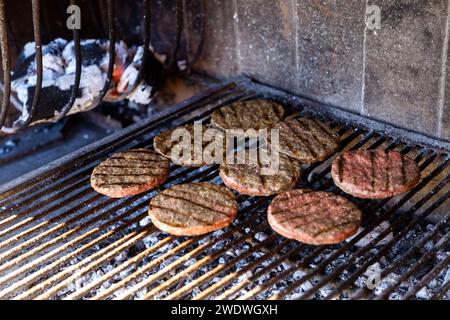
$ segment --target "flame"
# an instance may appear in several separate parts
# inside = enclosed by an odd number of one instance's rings
[[[116,64],[115,63],[112,76],[114,81],[116,84],[119,83],[121,77],[125,70],[124,66]]]

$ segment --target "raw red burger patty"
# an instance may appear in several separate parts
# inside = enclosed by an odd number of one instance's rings
[[[359,227],[361,220],[361,212],[355,205],[344,198],[330,193],[303,189],[298,189],[285,192],[275,197],[268,209],[268,222],[274,231],[287,238],[297,240],[307,244],[316,245],[323,245],[339,243],[356,233]]]
[[[396,151],[386,151],[379,148],[374,150],[361,150],[346,152],[340,155],[333,161],[331,174],[335,184],[345,192],[360,198],[375,199],[391,197],[411,190],[420,181],[420,170],[416,162]]]

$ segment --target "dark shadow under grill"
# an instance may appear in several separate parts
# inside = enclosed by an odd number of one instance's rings
[[[445,147],[433,148],[422,142],[415,143],[402,136],[405,131],[394,129],[386,133],[384,126],[365,125],[362,120],[339,111],[319,112],[314,103],[253,83],[246,79],[238,79],[178,106],[178,111],[128,128],[3,187],[0,199],[0,298],[95,298],[190,298],[293,299],[369,298],[373,299],[446,298],[450,288],[449,269],[450,254],[448,212],[436,212],[449,207],[450,179],[449,158]],[[140,147],[151,148],[154,136],[165,129],[197,120],[208,120],[212,111],[223,104],[256,96],[275,99],[289,106],[291,112],[296,112],[325,120],[341,134],[341,150],[382,147],[397,150],[415,159],[422,169],[422,179],[414,189],[406,194],[386,200],[368,201],[349,197],[335,187],[330,176],[331,158],[322,163],[304,166],[304,177],[299,187],[331,191],[346,197],[358,205],[363,213],[363,224],[359,234],[340,245],[313,247],[283,238],[272,232],[266,221],[266,210],[271,198],[239,196],[239,217],[231,227],[201,237],[189,238],[170,236],[159,231],[151,224],[146,213],[149,199],[158,192],[175,184],[193,181],[211,181],[221,183],[217,166],[198,169],[172,166],[170,179],[159,189],[126,199],[111,199],[96,193],[89,185],[90,172],[97,164],[116,151]]]

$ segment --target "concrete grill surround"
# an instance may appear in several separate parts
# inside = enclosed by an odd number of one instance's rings
[[[218,78],[224,78],[240,74],[246,74],[263,83],[340,108],[442,140],[450,141],[450,71],[447,67],[449,38],[449,0],[356,0],[350,1],[328,0],[207,0],[205,4],[206,22],[203,53],[193,69]],[[185,19],[187,23],[186,39],[190,48],[194,48],[199,36],[194,28],[199,14],[199,1],[189,2]],[[365,11],[369,5],[378,5],[381,10],[381,29],[369,30],[365,24]]]
[[[203,49],[192,70],[221,79],[244,73],[261,82],[289,92],[441,140],[450,141],[450,84],[448,62],[450,0],[189,0],[184,0],[184,30],[177,60],[193,60],[202,37]],[[176,0],[151,1],[152,23],[151,42],[156,51],[170,57],[175,39],[175,14]],[[117,1],[118,36],[139,44],[141,40],[140,16],[135,12],[142,12],[142,1]],[[49,27],[52,32],[43,34],[46,43],[56,36],[72,38],[61,19],[66,17],[59,1],[49,0],[44,15],[52,14]],[[97,24],[93,23],[87,4],[91,1],[83,0],[79,3],[84,11],[82,37],[99,37]],[[8,2],[8,11],[13,21],[31,21],[31,11],[28,1],[20,11],[21,2]],[[365,20],[366,10],[374,4],[381,9],[381,25],[379,30],[366,28]],[[19,49],[34,36],[28,24],[14,23],[14,32]],[[204,12],[205,27],[202,33],[200,27]]]
[[[447,87],[448,1],[409,1],[343,0],[337,1],[239,0],[113,0],[103,1],[81,0],[84,17],[91,17],[92,26],[84,19],[82,37],[101,38],[108,32],[101,26],[105,12],[113,20],[112,2],[117,2],[116,15],[118,38],[137,44],[150,36],[148,20],[151,15],[151,43],[157,53],[170,58],[166,74],[170,78],[177,64],[188,82],[202,81],[199,93],[178,103],[170,102],[171,91],[162,88],[158,96],[165,105],[146,105],[130,114],[130,105],[112,105],[113,113],[102,109],[77,115],[57,124],[73,134],[68,139],[60,128],[27,132],[36,141],[46,140],[44,151],[57,150],[57,160],[40,159],[40,164],[21,154],[32,153],[36,159],[44,152],[28,152],[21,139],[14,137],[4,143],[9,163],[18,168],[20,156],[38,167],[0,186],[0,299],[383,299],[450,299],[450,142],[448,138]],[[329,176],[334,156],[314,165],[302,164],[303,177],[297,187],[340,194],[359,207],[364,216],[357,234],[336,246],[311,246],[281,237],[268,225],[267,212],[271,197],[236,196],[240,212],[228,228],[195,238],[175,237],[158,230],[148,215],[148,204],[151,198],[172,186],[192,182],[210,182],[222,185],[218,165],[199,168],[172,166],[167,180],[157,189],[127,198],[113,199],[97,193],[90,184],[93,168],[118,151],[154,147],[154,137],[165,130],[197,122],[211,123],[211,114],[225,105],[256,97],[272,99],[286,106],[287,114],[312,117],[327,122],[340,137],[339,153],[351,150],[374,149],[396,150],[415,161],[420,167],[420,182],[409,192],[395,197],[373,201],[344,195]],[[65,29],[64,1],[58,0],[32,1],[34,18],[42,1],[44,44],[61,34],[53,25]],[[0,0],[0,35],[4,40],[7,20],[20,26],[7,35],[27,42],[34,35],[15,37],[30,19],[30,11],[23,3]],[[383,17],[380,31],[369,31],[363,22],[366,9],[374,4],[382,8]],[[100,135],[70,126],[70,122],[107,129],[111,119],[117,131],[101,139]],[[5,17],[2,9],[5,2],[16,7],[15,13],[28,15],[27,19]],[[174,49],[175,29],[182,34],[182,42],[176,60],[172,60]],[[217,83],[188,71],[192,70],[219,78],[234,78]],[[77,137],[94,141],[84,146],[72,143]],[[175,14],[175,3],[179,7],[184,6],[183,16]],[[372,118],[380,119],[406,129],[395,128]],[[18,52],[24,43],[12,41]],[[5,83],[7,88],[9,68],[5,67]],[[206,18],[206,28],[200,28],[202,17]],[[259,81],[253,81],[238,74],[246,74]],[[182,93],[178,86],[174,86],[178,97]],[[59,134],[65,148],[57,144]],[[0,156],[0,172],[5,169]],[[180,21],[187,27],[182,33]],[[101,3],[107,3],[107,13]]]

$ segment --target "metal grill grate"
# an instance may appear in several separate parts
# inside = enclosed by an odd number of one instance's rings
[[[358,125],[345,112],[316,109],[314,103],[241,79],[213,89],[201,96],[180,105],[178,111],[156,120],[148,120],[89,146],[3,188],[0,198],[0,299],[39,299],[127,299],[134,298],[151,299],[210,298],[269,299],[396,298],[446,298],[450,290],[449,267],[450,256],[448,213],[441,210],[449,204],[450,182],[449,157],[445,150],[412,142],[401,136],[404,132],[394,129],[390,132],[372,130],[385,127],[371,123],[370,130],[361,118]],[[221,183],[216,166],[199,169],[172,166],[170,179],[158,190],[125,199],[110,199],[96,193],[88,184],[92,168],[113,152],[139,147],[151,148],[153,137],[164,129],[198,120],[208,120],[210,113],[223,104],[256,96],[277,99],[295,112],[321,118],[341,133],[341,150],[381,147],[398,150],[416,159],[422,171],[422,180],[411,192],[391,199],[369,201],[347,197],[361,208],[364,216],[361,231],[342,245],[314,247],[285,239],[272,232],[266,221],[265,213],[271,198],[238,196],[239,208],[238,218],[231,227],[203,236],[193,238],[175,237],[160,232],[149,221],[146,212],[149,199],[158,192],[177,183],[193,181],[211,181]],[[341,193],[333,184],[330,175],[331,158],[322,163],[304,167],[305,177],[299,186]]]

